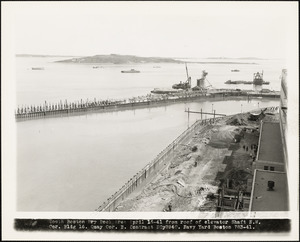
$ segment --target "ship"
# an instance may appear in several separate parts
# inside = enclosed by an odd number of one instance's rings
[[[140,71],[133,69],[126,71],[121,71],[121,73],[140,73]]]
[[[171,87],[174,89],[181,89],[186,90],[191,88],[191,77],[189,77],[188,72],[187,66],[185,63],[186,68],[187,80],[185,82],[181,82],[177,84],[175,84]]]
[[[263,70],[262,73],[256,72],[258,73],[254,73],[253,78],[253,84],[256,85],[262,85],[264,81],[263,80]]]
[[[248,85],[252,84],[256,85],[253,83],[255,82],[249,81],[238,80],[236,81],[229,80],[224,83],[226,84],[244,84]],[[258,85],[269,85],[270,83],[271,82],[267,82],[263,81],[262,84],[255,84]]]
[[[168,88],[163,88],[165,89],[161,88],[153,88],[155,89],[151,91],[151,93],[156,94],[171,94],[178,93],[182,92],[180,90],[176,90]]]
[[[238,80],[236,81],[229,80],[224,83],[226,84],[253,84],[253,82],[249,81]]]
[[[42,67],[32,67],[32,70],[44,70],[44,68]]]

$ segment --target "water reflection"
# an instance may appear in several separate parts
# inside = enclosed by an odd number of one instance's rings
[[[239,112],[242,104],[244,112],[255,109],[259,106],[277,106],[279,101],[271,100],[254,99],[242,101],[238,100],[225,101],[181,103],[166,106],[102,113],[92,113],[80,116],[60,117],[49,119],[32,120],[17,123],[17,169],[18,211],[93,211],[105,200],[148,163],[186,129],[188,125],[188,115],[183,111],[190,107],[190,110],[210,112],[212,108],[218,112],[228,114]],[[190,125],[200,118],[200,114],[191,114],[189,118]],[[209,118],[206,114],[204,118]]]

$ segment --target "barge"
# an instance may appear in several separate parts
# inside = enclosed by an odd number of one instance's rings
[[[121,73],[140,73],[140,71],[133,69],[129,70],[125,71],[127,70],[121,71]]]

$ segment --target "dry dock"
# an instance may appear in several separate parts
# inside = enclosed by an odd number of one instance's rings
[[[48,103],[46,102],[42,105],[25,106],[19,107],[15,111],[15,117],[17,121],[23,121],[32,119],[76,115],[80,115],[89,112],[99,112],[116,111],[129,109],[142,108],[162,105],[166,105],[178,102],[186,102],[198,100],[228,100],[237,98],[241,100],[255,98],[279,98],[280,96],[278,92],[268,93],[257,93],[226,89],[215,89],[205,93],[196,91],[190,92],[185,92],[174,94],[154,95],[148,94],[150,95],[135,97],[130,99],[108,100],[98,100],[94,99],[90,101],[86,101],[68,102],[66,99],[64,102],[60,101],[59,103]]]
[[[272,120],[278,118],[278,108],[263,109],[266,114],[260,115],[258,120],[253,121],[249,120],[250,113],[245,113],[218,118],[197,121],[174,141],[143,169],[139,172],[97,209],[97,211],[153,211],[157,212],[180,211],[247,211],[249,206],[251,187],[253,176],[251,169],[257,149],[259,134],[259,124],[261,120]]]

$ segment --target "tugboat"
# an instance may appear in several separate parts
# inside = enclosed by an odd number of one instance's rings
[[[186,68],[187,80],[186,82],[181,82],[177,84],[175,84],[171,87],[174,89],[181,89],[186,90],[190,88],[191,88],[191,77],[189,77],[188,72],[187,66],[185,63]]]
[[[140,71],[133,69],[126,71],[121,71],[121,73],[140,73]]]
[[[262,73],[256,72],[258,73],[254,73],[253,80],[253,84],[256,85],[262,85],[264,81],[263,80],[263,70]]]

